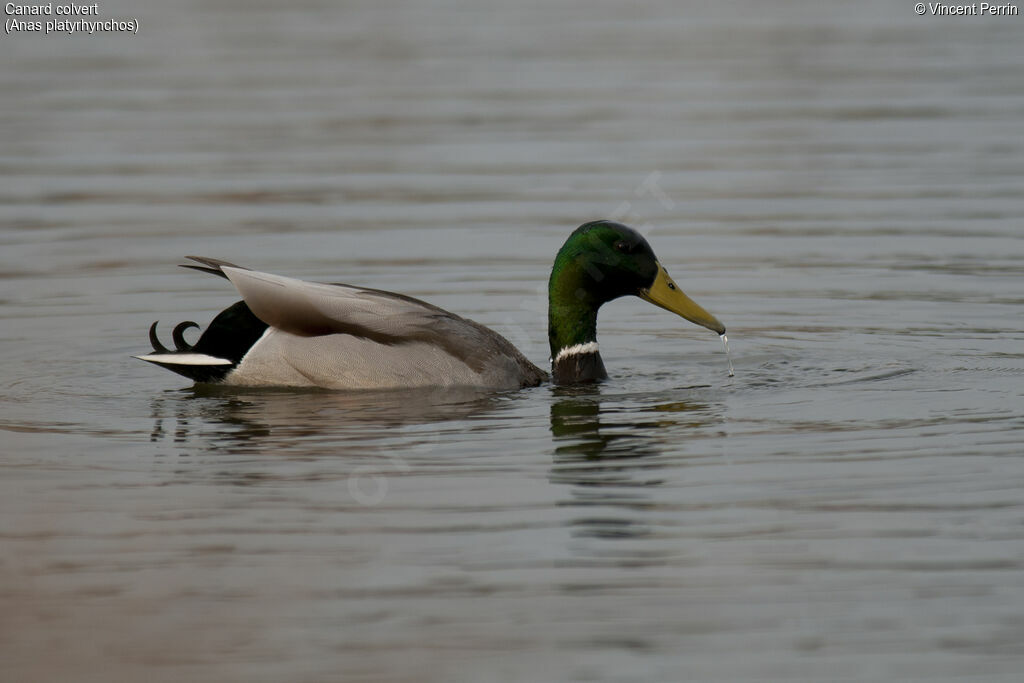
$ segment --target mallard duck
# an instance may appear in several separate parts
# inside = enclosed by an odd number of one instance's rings
[[[550,377],[528,360],[504,337],[481,325],[420,300],[400,294],[342,284],[313,283],[252,270],[216,259],[190,256],[190,268],[227,278],[243,298],[217,315],[194,345],[187,344],[183,332],[198,325],[190,320],[175,326],[172,336],[176,350],[167,349],[158,341],[156,321],[149,330],[154,353],[135,357],[164,367],[196,381],[241,386],[317,387],[343,389],[459,386],[506,389],[536,386]],[[632,228],[610,221],[595,221],[580,226],[568,238],[555,258],[549,282],[549,340],[551,352],[551,379],[560,384],[598,381],[607,377],[596,339],[596,319],[600,305],[625,295],[635,295],[722,335],[726,327],[682,292],[656,258],[646,239]]]

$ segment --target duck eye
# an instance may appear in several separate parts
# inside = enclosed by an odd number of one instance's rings
[[[625,253],[630,253],[630,245],[625,241],[619,240],[621,241],[616,242],[614,246],[616,250]]]
[[[668,285],[669,289],[674,290],[676,290],[676,286],[675,286],[674,282],[669,282]]]

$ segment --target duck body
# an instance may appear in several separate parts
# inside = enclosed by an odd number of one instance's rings
[[[250,270],[214,259],[189,257],[203,266],[187,266],[220,275],[232,282],[244,298],[217,316],[194,346],[184,343],[182,331],[195,323],[183,323],[175,329],[175,351],[163,348],[156,336],[155,322],[150,331],[155,353],[137,357],[198,381],[238,386],[314,387],[333,389],[374,389],[459,386],[506,389],[538,385],[548,375],[527,360],[509,341],[486,327],[419,300],[399,294],[341,284],[314,283]]]
[[[184,330],[199,325],[188,320],[173,329],[174,351],[163,347],[156,333],[157,322],[149,329],[153,353],[136,357],[197,381],[237,386],[320,387],[330,389],[392,389],[426,387],[472,387],[500,390],[537,386],[550,376],[527,359],[508,340],[486,327],[415,298],[395,293],[341,284],[314,283],[246,269],[218,259],[189,256],[197,265],[184,266],[220,276],[232,282],[243,298],[217,315],[194,345],[184,341]],[[596,339],[597,311],[603,303],[625,295],[636,295],[721,334],[726,327],[680,292],[656,259],[645,239],[632,229],[608,220],[581,225],[567,240],[556,257],[549,284],[549,338],[554,382],[564,384],[598,381],[607,377]]]

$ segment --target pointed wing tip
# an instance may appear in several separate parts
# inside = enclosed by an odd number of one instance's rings
[[[191,264],[177,264],[181,267],[215,275],[220,277],[227,278],[226,274],[221,269],[221,262],[215,259],[210,259],[197,256],[187,256],[184,258],[194,261],[201,265]]]
[[[220,276],[227,279],[227,275],[224,269],[245,270],[250,270],[246,268],[224,260],[209,257],[205,257],[193,255],[186,255],[186,259],[194,261],[201,265],[189,264],[179,264],[180,267],[187,268]]]

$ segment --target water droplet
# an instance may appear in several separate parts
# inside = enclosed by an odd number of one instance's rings
[[[734,374],[734,370],[733,365],[731,361],[731,357],[729,348],[728,339],[726,335],[722,333],[721,338],[723,342],[727,356],[728,366],[728,376],[733,378]]]

